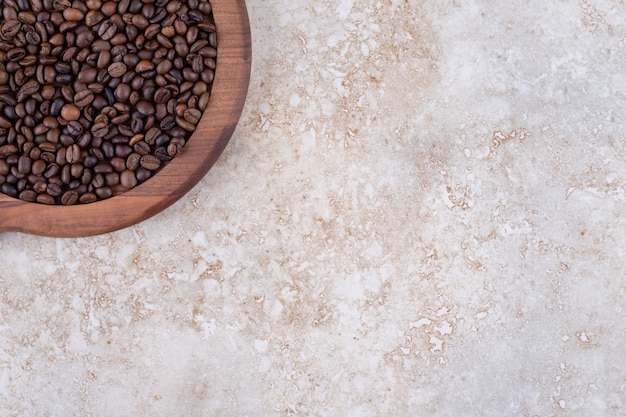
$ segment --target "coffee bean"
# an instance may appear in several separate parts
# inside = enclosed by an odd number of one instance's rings
[[[54,197],[48,194],[39,194],[36,199],[36,202],[43,204],[51,205],[55,204],[55,200]]]
[[[65,158],[68,163],[74,163],[79,161],[81,152],[80,147],[76,144],[74,144],[66,148],[65,153],[66,153]]]
[[[81,114],[79,108],[74,105],[70,104],[65,104],[61,109],[61,116],[62,118],[68,121],[74,121],[79,119]]]
[[[75,94],[74,99],[74,104],[79,107],[84,107],[92,103],[94,99],[94,93],[90,90],[86,89],[88,90],[83,90]]]
[[[6,157],[12,155],[14,155],[18,153],[18,148],[16,145],[12,144],[8,144],[0,146],[0,156]]]
[[[195,125],[189,122],[185,119],[179,116],[176,116],[175,120],[176,124],[185,130],[189,132],[193,132],[195,129]]]
[[[200,111],[196,109],[188,109],[184,111],[184,115],[183,116],[186,121],[194,125],[194,129],[196,124],[200,121],[202,115],[201,111]]]
[[[120,177],[120,184],[124,187],[128,189],[135,187],[137,184],[137,179],[134,171],[129,169],[121,172]]]
[[[71,21],[79,21],[83,19],[84,15],[79,9],[73,8],[67,8],[63,10],[63,16],[66,20]]]
[[[97,197],[94,193],[88,192],[83,194],[79,197],[79,202],[84,204],[96,202],[98,198]]]
[[[69,0],[53,0],[53,8],[56,10],[63,10],[71,7],[71,1]]]
[[[145,155],[141,157],[140,164],[143,168],[153,171],[159,168],[161,164],[161,162],[158,158],[153,155]]]
[[[62,188],[58,185],[54,183],[50,182],[52,183],[49,183],[46,192],[51,196],[56,197],[62,194]]]
[[[73,190],[69,190],[65,192],[64,192],[62,196],[61,197],[61,203],[64,205],[73,205],[77,203],[79,199],[79,196],[77,192]]]
[[[90,30],[86,30],[77,35],[75,43],[77,47],[82,48],[87,48],[92,44],[95,39],[95,35],[96,36],[94,32]]]
[[[110,76],[114,78],[118,78],[122,76],[126,73],[127,69],[126,65],[122,62],[115,62],[110,65],[109,66],[107,70]]]
[[[104,16],[99,10],[95,10],[91,9],[85,16],[85,24],[89,27],[94,26],[101,22],[104,18]]]
[[[22,174],[27,174],[31,172],[32,166],[32,162],[33,162],[29,156],[24,154],[19,157],[18,164],[18,172]]]
[[[0,117],[0,128],[7,129],[11,128],[13,125],[10,120],[7,119],[1,116]]]
[[[37,198],[38,194],[34,191],[29,189],[24,189],[19,195],[19,199],[29,202],[35,202]]]
[[[103,21],[100,26],[98,30],[98,34],[102,40],[110,40],[116,34],[117,30],[117,26],[112,20],[108,19]],[[102,11],[106,15],[104,7]]]

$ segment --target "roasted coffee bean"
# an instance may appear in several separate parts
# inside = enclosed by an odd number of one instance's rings
[[[36,202],[43,204],[51,205],[55,204],[55,200],[54,197],[48,194],[39,194],[36,199]]]
[[[185,121],[194,125],[194,129],[195,129],[195,125],[199,122],[202,115],[201,111],[200,111],[196,109],[186,109],[183,116]]]
[[[50,182],[48,185],[46,192],[50,195],[54,197],[61,195],[62,192],[62,188],[58,185],[54,183]]]
[[[155,156],[151,155],[145,155],[141,157],[140,164],[143,168],[153,171],[158,169],[161,165],[161,161]]]
[[[117,26],[112,20],[108,19],[103,21],[100,26],[98,30],[98,34],[102,40],[110,40],[116,34],[117,30]],[[104,7],[102,10],[103,14],[105,12]]]
[[[72,121],[68,123],[67,128],[68,132],[71,137],[76,137],[80,136],[83,132],[83,126],[77,121]],[[69,140],[65,141],[69,143],[69,142],[73,141],[72,139],[68,138],[67,139]]]
[[[150,145],[148,144],[144,141],[139,141],[133,145],[133,148],[135,152],[143,156],[147,155],[150,153],[151,149]]]
[[[19,199],[29,202],[35,202],[37,198],[38,194],[34,191],[30,189],[24,189],[19,195]]]
[[[32,162],[33,162],[29,156],[24,154],[19,157],[18,164],[18,172],[21,174],[27,174],[31,172],[32,166]]]
[[[92,103],[94,99],[94,93],[90,90],[87,89],[85,90],[80,91],[74,95],[74,104],[79,107],[84,107]]]
[[[97,201],[98,198],[97,197],[94,193],[89,192],[82,194],[79,198],[79,202],[84,204],[89,203],[91,203]]]
[[[178,115],[175,119],[177,125],[185,130],[189,132],[193,132],[195,130],[195,126],[194,124],[189,122],[185,119],[179,116]]]
[[[81,152],[80,147],[76,144],[74,144],[66,148],[65,153],[66,153],[65,158],[67,162],[71,164],[79,161]]]
[[[110,187],[108,186],[103,186],[105,187],[96,188],[95,192],[96,196],[100,199],[106,199],[111,197],[113,193]]]
[[[137,179],[134,171],[129,169],[122,171],[120,175],[120,184],[124,187],[128,189],[135,187],[137,184]]]
[[[79,199],[79,196],[77,192],[73,190],[67,190],[61,197],[61,203],[64,205],[73,205],[77,203]]]
[[[97,25],[99,23],[104,19],[104,15],[98,10],[93,10],[92,8],[85,16],[85,24],[90,27],[93,26]]]
[[[62,118],[68,121],[74,121],[79,119],[81,114],[79,108],[74,105],[70,104],[65,104],[61,109],[61,116]]]
[[[71,7],[71,1],[69,0],[53,0],[53,8],[56,10],[63,10]]]
[[[67,8],[63,10],[63,16],[66,20],[71,21],[79,21],[83,19],[84,15],[80,10],[73,8]]]
[[[40,159],[38,160],[37,160],[32,163],[31,170],[32,174],[36,175],[37,176],[42,175],[44,171],[46,168],[46,162]]]
[[[108,74],[113,78],[117,78],[121,77],[126,73],[127,69],[126,65],[122,62],[114,62],[107,68]]]
[[[17,146],[13,144],[8,144],[0,146],[0,156],[6,157],[10,155],[14,155],[18,153],[19,150]]]

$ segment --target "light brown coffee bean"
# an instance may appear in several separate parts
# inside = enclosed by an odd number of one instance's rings
[[[75,121],[79,119],[81,114],[79,108],[74,105],[70,104],[67,104],[62,107],[61,112],[61,116],[64,119],[68,121]]]

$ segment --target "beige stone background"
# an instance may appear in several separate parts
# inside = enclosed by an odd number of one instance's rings
[[[49,239],[13,233],[0,234],[0,416],[106,416],[353,417],[626,416],[626,269],[624,255],[626,224],[626,4],[617,0],[249,0],[254,62],[248,100],[236,133],[221,159],[200,184],[170,209],[139,225],[112,234],[82,239]]]

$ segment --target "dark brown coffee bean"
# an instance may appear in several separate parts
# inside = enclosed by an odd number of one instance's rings
[[[82,32],[76,36],[76,40],[75,43],[77,47],[82,48],[87,48],[94,42],[96,34],[90,30],[87,30]]]
[[[37,160],[32,163],[31,170],[32,174],[38,176],[42,174],[46,168],[46,163],[42,160]]]
[[[122,102],[126,102],[129,98],[132,91],[129,85],[128,84],[120,83],[116,88],[114,92],[114,95],[116,99]]]
[[[126,169],[126,162],[123,158],[119,157],[116,157],[112,158],[110,163],[114,171],[119,172],[121,172]]]
[[[34,191],[29,189],[24,189],[19,195],[19,199],[29,202],[35,202],[37,198],[38,194]]]
[[[144,168],[153,171],[159,168],[161,164],[161,161],[156,157],[152,155],[143,155],[140,161],[140,165]]]
[[[0,28],[0,34],[3,39],[10,39],[14,37],[21,29],[22,23],[16,19],[11,19],[5,21]]]
[[[110,172],[112,173],[108,173],[104,174],[105,184],[110,187],[114,186],[119,185],[120,181],[120,178],[119,173],[115,172]]]
[[[133,145],[133,148],[135,152],[143,156],[149,154],[151,150],[150,145],[149,145],[144,141],[139,141]]]
[[[160,129],[166,131],[172,128],[176,125],[176,121],[174,117],[170,115],[167,115],[160,123]]]
[[[126,162],[126,167],[130,170],[136,170],[140,165],[140,163],[141,155],[137,153],[132,153],[127,157]]]
[[[144,35],[146,39],[153,39],[157,36],[156,35],[160,33],[161,27],[159,24],[156,23],[152,24],[145,28]]]
[[[55,200],[54,197],[48,194],[39,194],[36,199],[36,202],[43,204],[51,205],[55,204]]]
[[[97,201],[97,196],[93,193],[90,192],[82,194],[79,198],[79,202],[84,204],[91,203]]]
[[[65,158],[67,162],[71,164],[76,162],[80,160],[80,156],[81,152],[80,147],[76,144],[74,144],[66,148],[65,153],[66,153]]]
[[[1,156],[8,157],[6,156],[17,154],[19,150],[17,146],[13,144],[8,144],[0,146],[0,156]]]
[[[22,174],[27,174],[31,172],[32,162],[31,158],[27,155],[22,155],[19,157],[18,164],[18,172]]]
[[[107,186],[103,186],[105,187],[96,188],[95,191],[96,196],[101,199],[106,199],[111,197],[113,193],[112,192],[111,188]]]
[[[195,129],[195,125],[182,118],[178,115],[175,119],[176,124],[185,130],[189,132],[193,132]]]
[[[82,134],[84,130],[82,125],[77,121],[72,121],[68,123],[67,128],[68,132],[71,137],[67,137],[66,143],[70,143],[74,140],[70,138],[72,137],[77,137],[81,135]]]
[[[173,142],[169,144],[167,148],[167,152],[169,156],[173,157],[182,152],[183,147],[182,144]]]
[[[109,66],[107,70],[110,76],[114,78],[122,77],[125,73],[126,73],[127,69],[126,65],[122,62],[115,62],[110,65]]]
[[[68,21],[79,21],[83,19],[84,15],[80,10],[73,8],[67,8],[63,10],[63,17]]]
[[[90,90],[86,89],[88,90],[83,90],[75,94],[74,99],[74,104],[79,107],[84,107],[92,103],[94,99],[94,93]]]
[[[94,68],[86,68],[78,73],[77,78],[77,80],[84,84],[89,84],[95,82],[97,79],[98,73],[98,69]]]
[[[94,26],[101,22],[104,18],[104,15],[98,10],[90,10],[85,16],[85,24],[89,27]]]
[[[12,127],[13,125],[13,123],[9,120],[1,116],[0,117],[0,128],[4,129],[8,129]]]
[[[73,190],[69,190],[65,192],[64,192],[62,196],[61,197],[61,203],[64,205],[73,205],[77,203],[79,199],[79,196],[77,192]]]
[[[142,167],[139,167],[135,172],[136,177],[137,179],[140,183],[145,181],[151,177],[152,175],[152,170],[147,169]]]
[[[137,179],[133,170],[128,169],[121,172],[120,177],[120,184],[124,187],[128,189],[135,187],[137,184]]]
[[[58,185],[54,183],[49,183],[46,191],[47,193],[48,194],[54,197],[61,195],[62,191],[61,187]]]
[[[61,11],[71,7],[71,1],[69,0],[53,0],[53,7],[55,10],[59,10]]]
[[[26,56],[26,52],[27,53],[25,49],[20,47],[15,48],[11,49],[10,50],[6,52],[5,57],[10,61],[18,61]]]
[[[98,34],[102,40],[110,40],[116,34],[117,30],[117,26],[112,20],[108,19],[103,21],[100,26],[98,30]],[[103,5],[102,12],[106,15],[105,9]]]
[[[194,125],[195,126],[200,120],[202,115],[201,111],[200,111],[196,109],[188,109],[184,111],[184,115],[183,116],[186,121]]]
[[[144,100],[137,102],[136,105],[137,111],[144,115],[152,115],[155,113],[155,109],[154,104],[148,101],[142,101]]]

